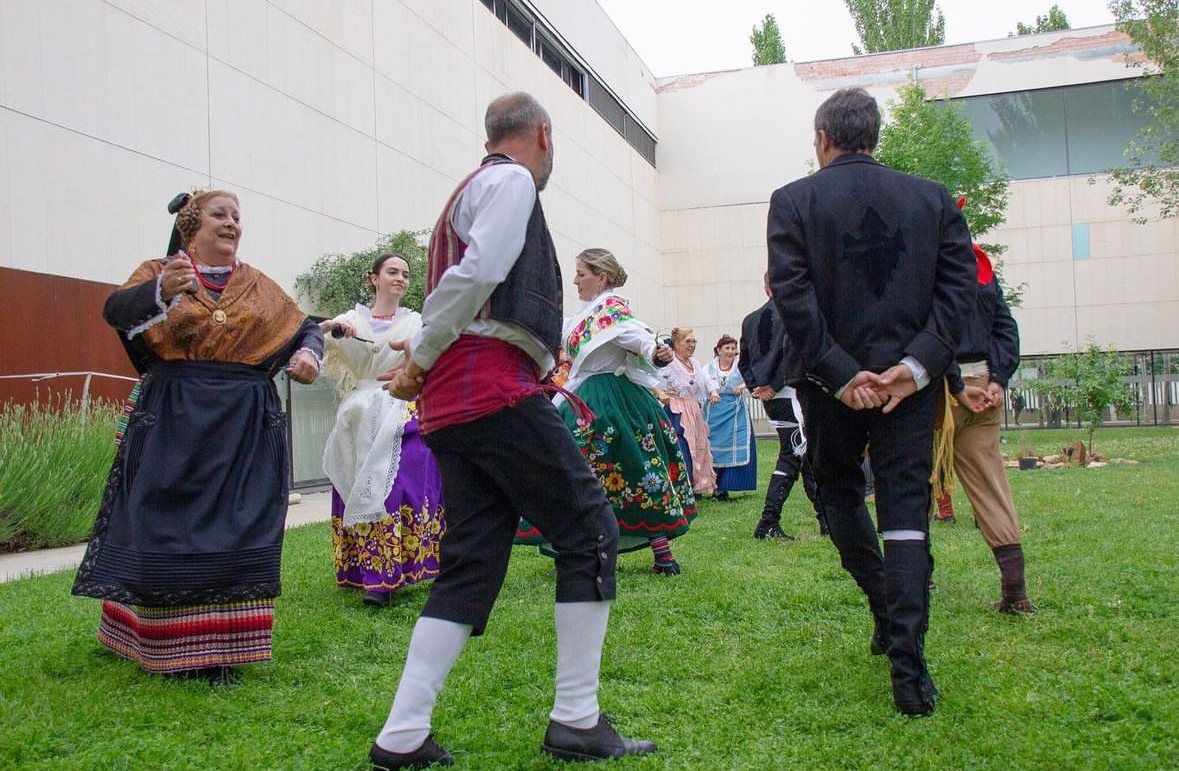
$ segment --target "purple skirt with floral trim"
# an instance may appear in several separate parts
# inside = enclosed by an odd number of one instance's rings
[[[333,557],[338,585],[370,591],[387,592],[438,576],[439,570],[439,544],[445,528],[440,475],[436,462],[421,437],[417,419],[406,424],[398,473],[386,502],[387,515],[381,522],[363,523],[347,528],[343,525],[344,500],[333,487],[331,512]]]

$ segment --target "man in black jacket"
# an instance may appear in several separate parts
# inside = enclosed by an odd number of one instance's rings
[[[805,459],[805,439],[796,406],[796,390],[786,384],[785,349],[788,343],[782,323],[770,299],[763,306],[746,316],[742,323],[738,367],[751,395],[762,402],[767,416],[778,434],[780,444],[777,462],[768,484],[763,510],[754,531],[754,539],[795,540],[782,530],[780,523],[783,506],[801,472],[806,493],[814,505],[822,534],[827,532],[826,523],[818,502],[812,469]],[[770,294],[767,273],[765,289],[768,298]]]
[[[927,535],[936,388],[954,355],[964,317],[975,297],[976,271],[965,219],[942,185],[890,170],[870,157],[879,136],[880,116],[876,101],[862,89],[842,89],[822,104],[815,115],[815,145],[820,171],[773,192],[768,219],[769,275],[772,295],[792,345],[788,352],[788,378],[797,385],[808,429],[808,451],[831,534],[844,566],[866,593],[877,624],[871,650],[889,654],[894,704],[904,715],[921,716],[933,712],[936,690],[923,658],[932,562]],[[879,527],[884,544],[882,557],[873,526],[862,504],[864,477],[859,462],[866,445],[870,443]]]

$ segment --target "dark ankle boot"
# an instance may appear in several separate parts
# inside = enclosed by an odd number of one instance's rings
[[[929,609],[929,584],[932,572],[932,558],[927,542],[909,541],[886,541],[884,547],[884,565],[889,626],[888,631],[888,653],[891,664],[891,676],[895,706],[902,714],[915,717],[925,716],[933,712],[937,692],[926,666],[924,655],[924,636],[928,627]]]
[[[1017,614],[1034,614],[1037,609],[1030,601],[1027,594],[1024,573],[1024,557],[1020,543],[996,547],[992,551],[1000,570],[1001,590],[1001,600],[992,606],[1003,612]]]

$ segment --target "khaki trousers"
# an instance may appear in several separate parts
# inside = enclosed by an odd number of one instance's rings
[[[1021,531],[1010,488],[999,447],[999,437],[1002,406],[995,406],[977,414],[956,403],[952,408],[954,425],[955,472],[973,508],[975,519],[986,543],[991,548],[1019,544],[1021,540]],[[967,377],[963,379],[967,385],[985,388],[989,381],[984,377]]]

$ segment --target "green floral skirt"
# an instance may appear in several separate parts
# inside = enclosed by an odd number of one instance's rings
[[[624,377],[606,373],[591,377],[579,386],[576,393],[594,412],[592,423],[579,420],[567,403],[561,405],[560,412],[574,436],[583,455],[602,484],[617,517],[620,531],[619,552],[645,548],[653,537],[673,538],[686,533],[696,514],[696,504],[687,470],[674,430],[656,399],[647,391]],[[516,543],[548,546],[543,536],[527,519],[521,519]]]

